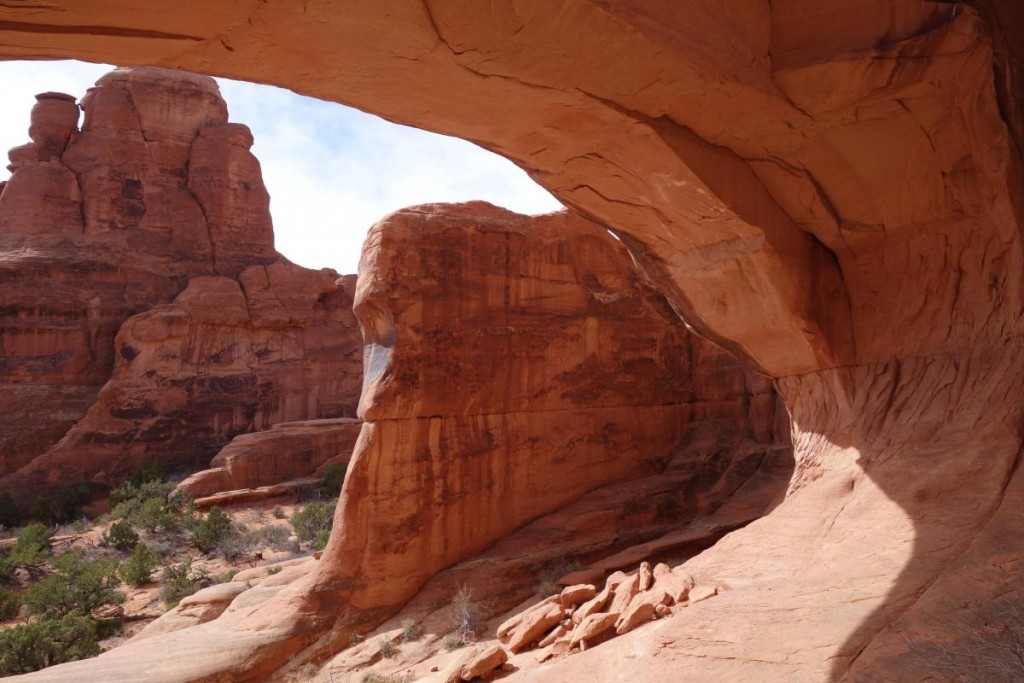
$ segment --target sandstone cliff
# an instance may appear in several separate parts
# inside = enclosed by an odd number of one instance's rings
[[[209,4],[185,0],[175,4],[139,2],[128,16],[104,4],[66,2],[5,10],[0,39],[5,56],[74,56],[173,66],[274,83],[477,142],[516,161],[567,203],[611,226],[629,246],[648,277],[693,326],[777,379],[792,417],[797,466],[785,503],[691,561],[690,570],[731,588],[659,626],[656,639],[641,629],[533,675],[533,680],[618,680],[623,673],[646,680],[923,680],[934,663],[922,646],[962,640],[961,625],[984,625],[1021,584],[1021,538],[1014,528],[1024,489],[1020,467],[1023,248],[1021,237],[1022,29],[1018,4],[995,0],[943,3],[914,0],[776,0],[772,2],[566,2],[431,0],[426,2]],[[220,635],[218,652],[204,668],[193,657],[188,677],[208,676],[256,654],[237,615],[188,639]],[[313,628],[300,617],[291,626],[263,611],[263,643],[279,641],[278,662],[298,651],[286,629]]]
[[[333,271],[312,271],[287,263],[274,250],[268,198],[246,126],[227,122],[227,108],[213,79],[158,69],[121,69],[102,77],[81,101],[85,121],[78,128],[79,108],[70,95],[41,94],[32,113],[31,143],[10,151],[12,175],[0,195],[0,349],[0,487],[23,499],[46,488],[77,479],[108,487],[143,460],[160,460],[171,466],[200,467],[234,435],[267,428],[276,422],[354,415],[360,381],[359,332],[350,308],[352,293]]]

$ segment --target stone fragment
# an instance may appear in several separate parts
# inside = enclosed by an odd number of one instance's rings
[[[549,604],[532,610],[521,620],[512,633],[508,636],[507,647],[511,652],[516,653],[526,648],[539,639],[550,629],[561,622],[564,615],[564,609],[559,604]]]
[[[594,586],[589,584],[579,584],[566,587],[561,593],[559,597],[560,604],[564,607],[574,607],[595,597],[596,595],[596,590]]]
[[[518,613],[513,615],[499,625],[496,631],[496,637],[503,642],[507,642],[507,638],[512,634],[525,619],[529,619],[535,610],[541,610],[546,611],[548,607],[558,603],[558,596],[550,596]]]
[[[639,576],[635,574],[630,576],[616,585],[613,590],[613,596],[608,607],[608,611],[619,613],[623,612],[637,594],[639,589]]]
[[[597,637],[613,627],[621,615],[616,612],[604,613],[594,614],[586,618],[573,630],[569,645],[570,649],[583,644],[587,641]]]
[[[653,578],[650,563],[646,561],[640,563],[638,574],[638,590],[641,592],[647,591],[651,587]]]
[[[508,659],[508,655],[504,649],[497,645],[490,645],[479,650],[462,665],[461,681],[468,681],[485,676],[506,663]]]
[[[711,585],[698,585],[690,591],[687,604],[691,605],[710,599],[718,594],[718,587]]]
[[[538,642],[538,648],[545,648],[564,636],[571,633],[572,629],[563,622],[559,625],[541,640]]]
[[[608,602],[612,595],[613,587],[606,586],[601,592],[574,611],[572,618],[573,622],[577,624],[586,618],[601,611]]]
[[[649,602],[642,602],[630,606],[625,613],[624,612],[616,623],[616,632],[619,636],[632,630],[638,626],[653,619],[656,613],[655,606]]]

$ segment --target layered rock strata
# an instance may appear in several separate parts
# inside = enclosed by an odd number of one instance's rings
[[[267,428],[277,422],[355,415],[361,371],[359,332],[350,308],[355,278],[342,281],[334,271],[312,271],[287,263],[274,250],[269,201],[247,127],[227,121],[227,108],[213,79],[159,69],[119,69],[101,78],[80,102],[85,117],[79,129],[79,105],[68,94],[42,93],[32,112],[29,144],[10,150],[12,175],[0,195],[0,429],[0,487],[23,499],[78,478],[104,489],[145,460],[159,460],[170,466],[201,467],[235,435]]]
[[[323,473],[328,464],[336,463],[348,464],[361,428],[361,421],[351,418],[336,418],[274,424],[271,429],[237,436],[210,461],[210,468],[194,473],[180,484],[180,489],[201,504],[203,498],[226,492],[242,495],[243,491],[271,486]],[[359,375],[350,371],[346,376],[358,379]]]
[[[617,680],[627,660],[631,676],[648,680],[910,680],[928,678],[934,658],[918,656],[922,644],[962,640],[961,624],[986,622],[1021,580],[1021,539],[1012,529],[1021,501],[1021,234],[1021,20],[1016,4],[991,0],[945,3],[910,0],[780,0],[767,3],[634,2],[558,4],[510,0],[484,5],[457,0],[312,7],[275,3],[210,8],[194,0],[175,4],[139,3],[129,18],[105,5],[64,2],[5,11],[0,40],[7,56],[75,56],[176,66],[271,82],[477,142],[515,160],[567,203],[610,225],[628,243],[650,279],[700,331],[754,361],[782,387],[794,424],[797,469],[788,497],[771,514],[716,544],[688,567],[738,577],[740,587],[660,624],[656,641],[634,632],[521,680],[569,680],[583,669],[592,680]],[[380,21],[386,21],[389,40],[379,41]]]
[[[347,604],[368,613],[395,611],[434,573],[487,547],[526,522],[557,509],[600,486],[660,474],[672,460],[685,462],[687,443],[697,425],[714,422],[732,427],[721,439],[774,445],[787,436],[776,434],[776,397],[768,381],[744,370],[721,350],[689,333],[659,294],[643,283],[624,249],[604,228],[567,212],[529,218],[481,202],[461,205],[427,205],[393,213],[372,228],[363,249],[355,308],[363,330],[365,374],[359,412],[365,422],[348,474],[337,521],[341,526],[324,553],[334,580],[356,583]],[[732,455],[725,451],[716,467],[727,470]]]

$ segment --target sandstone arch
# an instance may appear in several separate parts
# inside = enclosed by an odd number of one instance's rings
[[[1019,506],[1021,304],[1019,8],[996,0],[959,4],[905,0],[700,3],[509,0],[501,3],[284,1],[209,3],[186,0],[175,4],[139,3],[125,16],[111,2],[0,9],[0,53],[8,57],[72,57],[172,67],[284,85],[307,94],[346,102],[397,120],[465,137],[513,159],[567,203],[615,228],[644,265],[650,278],[698,328],[777,378],[792,412],[799,467],[785,505],[702,556],[701,567],[735,588],[666,628],[664,661],[699,665],[701,679],[788,678],[878,680],[878,671],[913,671],[924,664],[902,656],[907,638],[933,632],[1019,580],[1013,510]],[[278,663],[308,642],[292,618],[263,613],[264,640],[298,634],[274,654]],[[331,611],[326,600],[302,608],[314,634]],[[240,637],[223,648],[234,658],[259,646]],[[632,640],[588,656],[620,658]]]

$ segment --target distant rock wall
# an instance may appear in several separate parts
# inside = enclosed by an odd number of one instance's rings
[[[354,280],[346,287],[333,270],[313,271],[289,264],[274,251],[269,200],[247,126],[228,122],[227,108],[213,79],[161,69],[118,69],[101,78],[80,102],[86,117],[78,129],[79,107],[72,96],[44,92],[31,112],[30,143],[10,151],[12,175],[0,194],[0,429],[0,487],[23,497],[77,477],[106,487],[143,460],[161,460],[170,465],[201,466],[235,435],[287,421],[354,415],[361,375],[359,330],[350,309]]]

